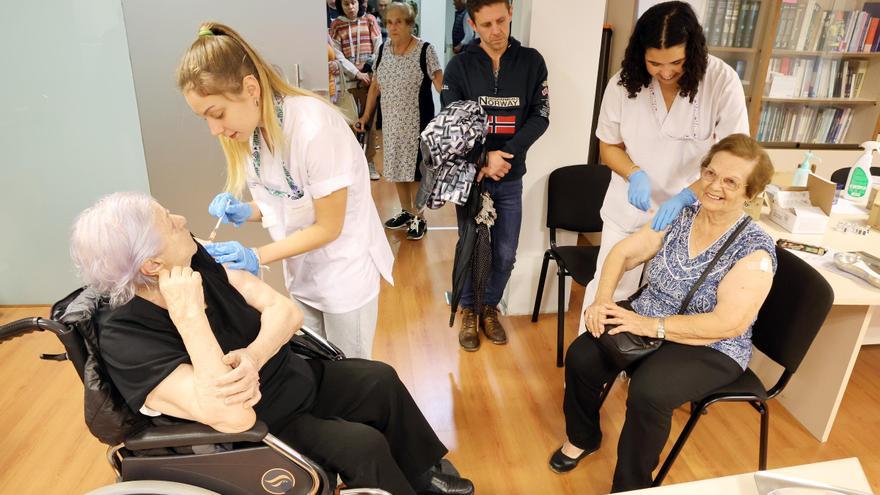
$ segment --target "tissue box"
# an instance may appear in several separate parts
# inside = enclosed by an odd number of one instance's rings
[[[835,184],[810,174],[807,187],[786,187],[770,186],[767,190],[768,199],[770,206],[770,220],[776,223],[790,232],[798,234],[823,234],[827,229],[833,200],[836,188]]]

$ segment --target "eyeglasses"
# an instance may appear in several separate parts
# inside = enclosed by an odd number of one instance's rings
[[[743,185],[731,177],[725,177],[721,179],[721,187],[728,192],[734,192],[740,189]],[[718,174],[713,170],[707,167],[703,167],[701,170],[701,179],[709,183],[713,183],[718,178]]]

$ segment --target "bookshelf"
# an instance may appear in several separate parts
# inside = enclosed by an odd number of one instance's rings
[[[820,147],[824,149],[850,149],[867,140],[875,139],[880,130],[880,1],[846,0],[705,0],[701,18],[711,53],[727,62],[740,76],[747,99],[751,133],[767,147],[781,148]]]

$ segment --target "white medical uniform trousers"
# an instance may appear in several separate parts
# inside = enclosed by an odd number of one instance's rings
[[[329,313],[323,312],[293,297],[305,314],[303,325],[313,330],[334,344],[342,350],[347,358],[354,358],[371,359],[378,314],[378,295],[362,306],[346,313]]]
[[[595,298],[604,262],[612,248],[619,242],[639,230],[627,231],[612,222],[606,221],[603,226],[600,249],[598,256],[595,275],[586,287],[579,317],[578,334],[583,334],[586,330],[583,314],[587,307],[592,304]],[[615,302],[628,298],[638,289],[643,269],[643,264],[624,273],[612,297]]]

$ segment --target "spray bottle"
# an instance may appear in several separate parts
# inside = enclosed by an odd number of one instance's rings
[[[844,191],[844,195],[847,199],[855,201],[863,200],[867,197],[871,184],[871,176],[870,169],[873,157],[872,152],[876,152],[880,153],[880,142],[874,141],[867,141],[859,145],[865,150],[861,157],[857,160],[851,169],[848,176]]]
[[[808,177],[812,170],[811,165],[811,160],[817,159],[821,161],[820,157],[814,155],[813,151],[806,151],[804,159],[800,166],[795,171],[792,182],[792,186],[799,187],[805,187],[808,182]]]

